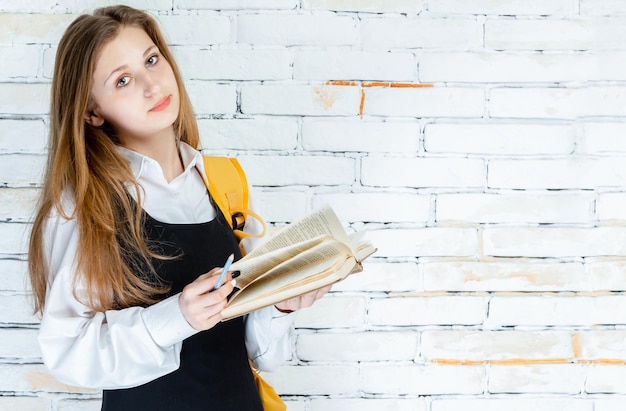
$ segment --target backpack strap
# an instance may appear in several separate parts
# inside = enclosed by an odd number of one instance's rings
[[[206,175],[205,183],[214,201],[230,225],[239,241],[247,237],[259,238],[265,235],[267,229],[264,221],[260,216],[248,208],[248,185],[246,175],[236,158],[217,156],[203,156],[203,161],[205,169]],[[263,225],[263,231],[259,234],[252,234],[243,232],[246,219],[249,216],[255,218]]]

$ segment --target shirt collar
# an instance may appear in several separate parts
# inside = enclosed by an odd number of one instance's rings
[[[139,178],[147,162],[154,162],[155,160],[147,156],[122,146],[117,146],[118,152],[128,161],[135,178]],[[182,161],[186,172],[191,168],[203,162],[199,161],[201,158],[201,153],[186,143],[181,142],[179,146]]]

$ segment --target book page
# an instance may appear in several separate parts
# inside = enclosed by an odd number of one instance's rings
[[[319,236],[314,238],[271,251],[264,255],[256,256],[249,254],[231,265],[231,269],[240,271],[241,275],[237,280],[238,287],[243,288],[253,281],[280,264],[289,261],[303,252],[314,247],[319,244],[332,238],[328,236]]]
[[[346,232],[338,218],[332,209],[326,205],[308,214],[302,218],[283,228],[265,242],[244,257],[250,259],[290,245],[323,235],[331,236],[349,246],[350,243]]]
[[[261,277],[254,281],[254,285],[261,284],[271,284],[272,288],[280,288],[284,285],[294,281],[294,277],[305,279],[312,275],[326,270],[330,267],[337,264],[338,261],[342,261],[351,256],[351,250],[344,244],[336,240],[325,237],[326,240],[307,250],[299,254],[296,258],[282,262],[269,270]],[[237,280],[237,286],[243,289],[243,283],[240,287],[239,280]],[[288,275],[295,272],[293,276]]]
[[[301,257],[307,260],[309,264],[301,263],[296,269],[286,264],[278,266],[266,275],[250,284],[245,288],[234,294],[230,300],[229,305],[236,304],[236,301],[245,295],[249,295],[252,291],[257,298],[267,295],[271,295],[283,289],[297,286],[298,284],[310,282],[322,273],[329,271],[334,267],[340,266],[348,258],[344,255],[335,253],[332,248],[326,247],[326,250],[322,250],[318,253],[311,250]],[[323,258],[319,256],[328,250],[332,256]]]
[[[326,270],[320,271],[318,266],[311,270],[311,275],[305,280],[298,279],[298,272],[291,273],[285,280],[285,285],[277,289],[271,284],[262,284],[258,287],[254,282],[243,294],[234,296],[222,313],[224,319],[233,318],[247,313],[303,294],[337,282],[341,280],[350,274],[361,270],[361,266],[351,256],[344,260],[343,259],[335,260],[335,264],[330,264]]]

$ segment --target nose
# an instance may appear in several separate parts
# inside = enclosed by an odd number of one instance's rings
[[[143,75],[144,97],[150,97],[158,93],[160,89],[157,81],[153,74],[147,71]]]

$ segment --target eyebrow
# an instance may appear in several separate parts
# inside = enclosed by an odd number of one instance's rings
[[[124,64],[112,70],[108,77],[104,81],[103,85],[107,83],[110,78],[117,72],[122,70],[128,67],[128,65]],[[143,54],[143,58],[145,58],[154,49],[158,49],[156,45],[151,45],[145,50]]]

